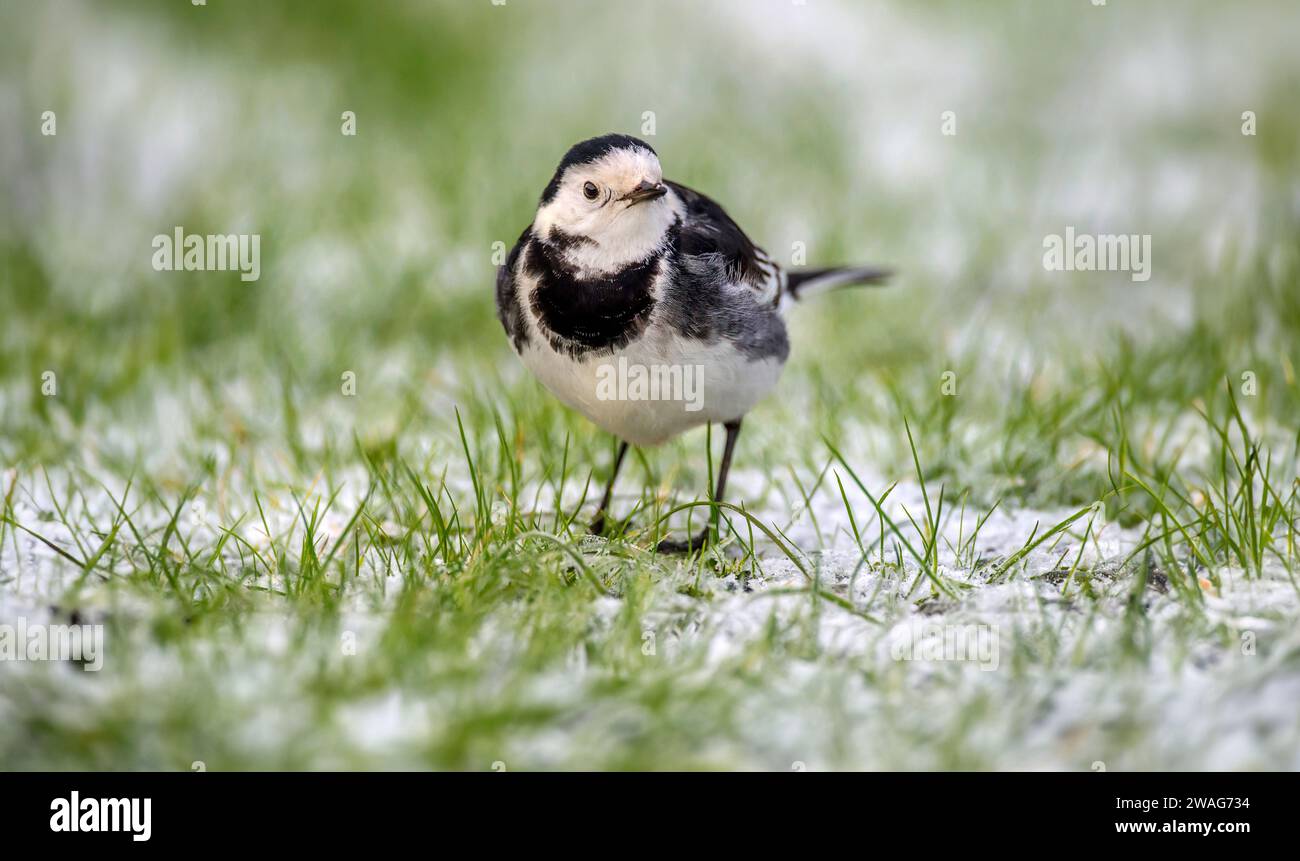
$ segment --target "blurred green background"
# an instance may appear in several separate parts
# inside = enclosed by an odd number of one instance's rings
[[[1297,14],[1293,3],[884,3],[602,3],[465,1],[390,3],[4,3],[3,202],[0,218],[0,356],[7,433],[47,438],[39,372],[56,369],[72,420],[99,406],[142,420],[160,378],[189,381],[292,379],[308,392],[332,393],[343,368],[357,371],[378,415],[381,399],[511,364],[492,309],[493,242],[514,243],[558,157],[572,141],[611,130],[640,134],[648,111],[667,175],[712,194],[779,260],[801,241],[811,263],[877,261],[900,269],[897,291],[838,297],[798,315],[797,366],[820,387],[826,373],[903,376],[974,362],[979,384],[1072,366],[1081,354],[1113,352],[1118,332],[1143,344],[1159,340],[1282,380],[1278,351],[1295,331],[1297,89],[1300,66],[1290,43]],[[253,284],[222,273],[153,273],[149,240],[179,224],[195,233],[260,232],[264,274]],[[1134,284],[1123,274],[1044,273],[1040,241],[1072,224],[1080,232],[1153,234],[1153,280]],[[58,136],[38,134],[42,111],[57,112]],[[342,111],[357,114],[357,136],[340,135]],[[1243,137],[1241,113],[1257,113],[1259,134]],[[941,134],[942,112],[955,113],[957,135]],[[1292,397],[1276,408],[1295,418]]]

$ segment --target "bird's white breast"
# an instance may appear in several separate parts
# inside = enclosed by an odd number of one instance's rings
[[[752,359],[725,338],[708,341],[684,337],[662,320],[662,308],[655,308],[644,331],[630,343],[613,351],[594,351],[575,357],[554,350],[527,301],[535,280],[526,276],[516,285],[531,335],[519,354],[523,362],[556,397],[603,429],[632,444],[642,446],[657,445],[689,429],[710,422],[727,422],[741,418],[776,385],[784,362],[776,358]],[[657,392],[635,383],[637,374],[644,380],[658,376]]]
[[[554,352],[542,339],[533,338],[520,353],[523,362],[555,396],[603,429],[634,445],[656,445],[705,422],[726,422],[740,418],[777,383],[782,364],[774,358],[752,361],[725,340],[709,343],[681,338],[653,321],[639,339],[610,355],[573,358]],[[658,397],[651,400],[652,376],[658,376]]]

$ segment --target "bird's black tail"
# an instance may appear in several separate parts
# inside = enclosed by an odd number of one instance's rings
[[[833,268],[795,270],[787,273],[786,289],[790,298],[799,301],[841,287],[859,285],[882,285],[892,276],[892,270],[876,267],[832,267]]]

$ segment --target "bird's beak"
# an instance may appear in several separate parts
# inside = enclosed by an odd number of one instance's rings
[[[634,204],[648,200],[652,200],[661,197],[667,193],[667,187],[662,183],[652,183],[643,179],[635,188],[620,198]]]

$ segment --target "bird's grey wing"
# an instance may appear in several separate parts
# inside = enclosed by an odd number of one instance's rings
[[[678,248],[687,266],[706,276],[708,269],[715,269],[718,280],[747,286],[753,291],[757,300],[765,304],[778,304],[784,284],[784,273],[765,251],[754,243],[716,201],[679,183],[666,181],[684,204],[685,212],[680,229]]]
[[[532,229],[530,225],[522,234],[510,253],[504,265],[498,268],[496,283],[496,297],[498,317],[516,352],[520,352],[529,339],[527,325],[516,287],[516,270],[519,256],[530,240]]]
[[[790,349],[784,324],[777,307],[784,276],[779,267],[753,243],[716,202],[678,183],[668,183],[683,202],[685,210],[676,240],[675,271],[663,303],[665,319],[681,336],[712,342],[724,338],[750,360],[769,359],[784,361]]]

